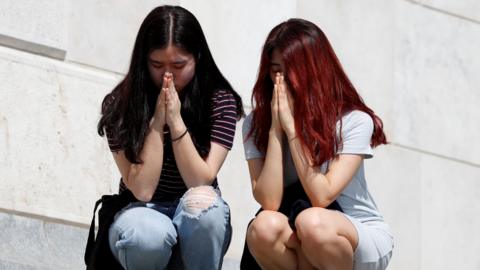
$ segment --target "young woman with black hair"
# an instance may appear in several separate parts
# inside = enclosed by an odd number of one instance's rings
[[[250,251],[262,269],[385,269],[392,255],[393,241],[390,231],[367,188],[364,171],[363,159],[372,157],[372,147],[387,143],[381,120],[362,100],[343,70],[331,46],[323,32],[313,23],[300,19],[290,19],[272,29],[263,48],[258,77],[252,93],[253,112],[245,119],[243,127],[245,153],[251,177],[253,195],[263,209],[248,227],[246,240]],[[285,207],[286,201],[303,202],[290,204],[292,209]],[[327,209],[333,203],[338,205],[337,210]]]
[[[241,99],[218,69],[209,50],[203,31],[193,14],[181,7],[160,6],[149,13],[140,27],[133,50],[130,67],[126,76],[103,101],[101,118],[98,125],[98,133],[102,136],[106,134],[115,161],[121,174],[120,192],[129,189],[139,201],[130,204],[117,214],[109,232],[110,250],[125,269],[163,269],[167,267],[178,269],[220,269],[231,238],[230,211],[218,188],[216,176],[232,146],[236,122],[243,114]]]

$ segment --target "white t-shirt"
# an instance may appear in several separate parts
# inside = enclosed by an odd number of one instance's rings
[[[361,164],[351,181],[336,199],[345,214],[357,219],[362,222],[377,221],[383,221],[383,218],[378,211],[375,203],[367,188],[364,171],[363,160]],[[337,154],[358,154],[362,155],[367,159],[373,157],[372,149],[370,145],[373,131],[373,120],[368,114],[361,111],[353,111],[343,115],[342,120],[341,135],[343,140],[343,144]],[[286,137],[284,137],[282,144],[282,148],[284,164],[283,168],[284,172],[284,185],[287,186],[297,181],[299,181]],[[244,149],[246,159],[264,158],[265,154],[258,150],[254,143],[254,139],[252,135],[246,141],[245,139],[251,129],[252,113],[245,118],[242,129],[244,141]],[[328,161],[321,165],[321,172],[326,173],[328,166]],[[340,126],[340,121],[337,124],[337,135],[339,134]]]

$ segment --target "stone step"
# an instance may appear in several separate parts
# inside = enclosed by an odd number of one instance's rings
[[[56,223],[35,218],[0,212],[0,270],[62,270],[67,269],[71,270],[80,269],[85,269],[83,260],[84,250],[88,234],[88,229],[72,225]],[[239,269],[239,260],[225,257],[224,261],[223,270],[234,270]]]

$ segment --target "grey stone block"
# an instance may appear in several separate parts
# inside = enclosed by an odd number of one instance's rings
[[[0,263],[0,269],[84,269],[83,258],[84,250],[88,232],[87,229],[69,225],[55,223],[33,218],[14,215],[15,214],[0,213],[0,240]]]
[[[28,265],[23,264],[14,262],[4,261],[0,260],[0,270],[37,270],[41,269],[42,270],[46,270],[50,268],[44,268]]]
[[[13,214],[0,212],[0,253],[0,270],[38,270],[71,269],[85,269],[83,260],[84,250],[88,234],[88,229],[72,225],[62,224],[30,217],[26,217]],[[222,270],[235,270],[239,269],[239,261],[231,258],[225,258]]]

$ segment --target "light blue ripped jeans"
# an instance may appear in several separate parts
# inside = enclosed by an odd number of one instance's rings
[[[179,201],[161,203],[149,203],[139,202],[131,203],[115,216],[115,219],[109,230],[109,244],[114,256],[126,270],[141,269],[221,269],[223,258],[230,243],[232,231],[230,221],[230,212],[228,204],[219,196],[219,191],[210,186],[203,186],[189,189]]]

